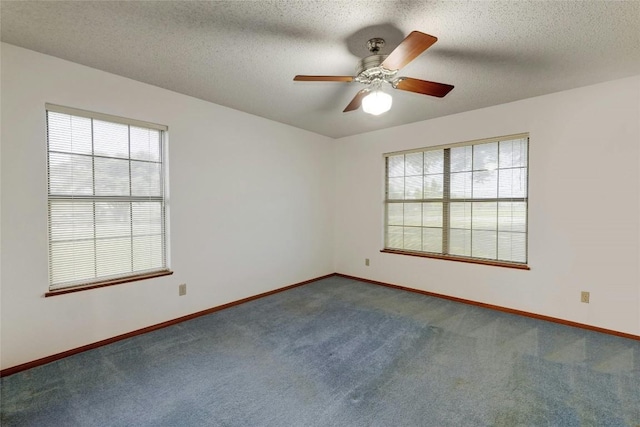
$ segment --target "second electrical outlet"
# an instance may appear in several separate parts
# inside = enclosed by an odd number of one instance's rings
[[[590,301],[590,292],[584,291],[582,291],[581,294],[581,302],[584,303],[589,303]]]

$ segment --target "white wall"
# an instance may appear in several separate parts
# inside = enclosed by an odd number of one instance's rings
[[[640,76],[578,89],[341,139],[336,144],[336,237],[335,256],[337,272],[554,317],[638,335],[640,331],[640,207]],[[459,142],[530,131],[529,271],[381,253],[383,245],[383,153],[408,149]],[[580,290],[591,291],[591,304],[580,303]],[[364,258],[371,258],[371,267],[365,267]]]
[[[318,135],[7,44],[1,44],[1,137],[2,141],[1,190],[1,368],[6,368],[266,291],[334,272],[333,257],[333,140]],[[172,276],[47,298],[42,295],[48,290],[45,102],[169,125],[171,265]],[[178,297],[178,283],[187,283],[187,296]]]

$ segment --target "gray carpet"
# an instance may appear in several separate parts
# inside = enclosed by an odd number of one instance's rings
[[[1,382],[2,426],[633,426],[640,426],[640,342],[345,279],[334,277],[313,283],[3,378]]]

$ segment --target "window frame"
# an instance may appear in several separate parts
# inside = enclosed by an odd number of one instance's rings
[[[528,132],[456,143],[383,153],[384,174],[383,180],[384,190],[383,211],[383,248],[379,252],[470,263],[512,268],[526,270],[530,270],[529,261],[529,158],[530,136]],[[524,238],[525,262],[511,261],[444,253],[448,251],[449,235],[451,231],[450,224],[450,204],[463,201],[471,203],[476,202],[494,202],[498,204],[502,201],[525,203],[525,223]],[[450,153],[452,148],[467,147],[490,143],[495,143],[526,138],[526,197],[499,197],[498,192],[494,198],[475,198],[471,197],[460,199],[451,197],[451,186]],[[442,202],[442,253],[430,252],[422,250],[402,249],[391,247],[388,241],[389,229],[389,205],[395,203],[428,203],[430,202]],[[400,199],[389,199],[389,158],[393,156],[430,152],[443,149],[443,194],[441,198],[425,198],[423,192],[423,197],[419,199],[411,199],[404,197]],[[424,170],[422,174],[423,179],[428,175]],[[419,229],[424,229],[425,225],[421,225]],[[403,177],[407,177],[406,172]],[[471,215],[470,220],[474,220]],[[476,170],[472,168],[472,172]]]
[[[48,268],[49,276],[46,297],[93,289],[173,274],[169,267],[168,186],[168,166],[167,157],[168,126],[112,115],[47,103],[45,104],[47,195]],[[54,241],[52,237],[51,214],[52,201],[72,201],[74,200],[85,200],[92,203],[114,201],[131,204],[131,210],[134,203],[153,201],[160,202],[160,214],[162,265],[143,270],[138,270],[98,276],[90,278],[71,280],[54,284],[52,274],[53,263],[52,254],[52,245]],[[161,196],[137,196],[130,193],[126,196],[118,196],[82,195],[77,193],[65,194],[55,194],[51,193],[50,156],[52,152],[50,145],[49,124],[49,112],[91,119],[91,154],[82,154],[92,158],[92,171],[95,180],[95,167],[93,159],[103,157],[94,152],[93,143],[94,136],[93,121],[95,120],[128,126],[129,138],[127,144],[131,144],[131,127],[141,128],[159,131],[159,152],[160,182]],[[113,157],[108,158],[127,160],[131,169],[131,161],[138,161],[130,153],[127,158]],[[94,253],[94,258],[97,263],[98,255]],[[94,230],[93,242],[97,239]],[[95,231],[95,209],[93,225]],[[131,230],[130,238],[135,236]],[[128,221],[132,224],[133,218]]]

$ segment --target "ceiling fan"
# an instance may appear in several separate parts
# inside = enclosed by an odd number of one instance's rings
[[[417,31],[413,31],[388,55],[379,54],[380,49],[384,46],[385,42],[383,38],[371,38],[366,45],[372,54],[360,60],[356,68],[356,76],[328,76],[298,75],[294,77],[294,81],[358,82],[368,86],[360,90],[346,107],[343,112],[356,110],[362,105],[364,111],[371,114],[377,115],[389,110],[392,102],[391,96],[382,90],[383,84],[389,84],[392,88],[437,97],[445,97],[455,86],[407,77],[395,77],[399,70],[405,66],[437,41],[436,37]]]

